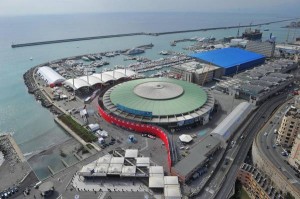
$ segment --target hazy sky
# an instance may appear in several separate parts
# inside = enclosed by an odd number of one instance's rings
[[[44,14],[76,13],[103,12],[153,12],[176,11],[185,12],[189,11],[198,12],[259,12],[274,13],[278,12],[290,15],[297,15],[300,7],[300,0],[0,0],[0,15],[21,15]]]

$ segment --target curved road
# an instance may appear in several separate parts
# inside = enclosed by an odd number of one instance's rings
[[[295,176],[296,172],[285,162],[287,158],[282,156],[281,153],[283,151],[281,147],[279,146],[274,146],[275,145],[276,134],[275,136],[274,131],[274,130],[279,128],[281,121],[282,118],[284,114],[288,109],[289,105],[286,103],[282,105],[270,119],[264,128],[258,135],[256,141],[257,146],[259,151],[267,158],[272,162],[273,166],[277,169],[277,173],[279,173],[283,174],[286,178],[287,183],[289,183],[297,189],[300,196],[300,179]],[[264,134],[268,132],[267,136]],[[271,123],[272,120],[272,125]]]
[[[268,118],[277,107],[286,100],[286,95],[282,94],[284,95],[277,96],[269,100],[259,107],[254,118],[249,124],[247,129],[245,130],[244,135],[246,135],[244,140],[241,140],[240,145],[241,145],[239,150],[238,151],[236,156],[233,161],[231,166],[225,177],[225,179],[214,197],[215,198],[219,199],[228,198],[231,192],[234,185],[237,173],[240,166],[243,162],[246,157],[249,150],[252,144],[254,138],[256,134],[260,129],[262,125],[266,122],[266,118]]]

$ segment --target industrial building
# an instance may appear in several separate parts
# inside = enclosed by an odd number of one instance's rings
[[[54,86],[62,84],[65,80],[65,78],[63,77],[51,68],[47,66],[43,66],[38,68],[37,73],[50,87],[54,87]]]
[[[289,164],[295,168],[299,171],[300,171],[300,134],[299,132],[295,139],[291,152],[291,153],[288,159]]]
[[[246,46],[246,50],[260,54],[264,55],[265,57],[270,58],[274,56],[275,48],[275,42],[265,41],[266,42],[256,41],[248,41],[247,45]]]
[[[209,159],[220,147],[220,140],[210,136],[205,137],[202,141],[192,148],[191,149],[189,153],[185,158],[181,160],[171,168],[171,174],[179,177],[180,181],[185,182],[187,181],[202,168],[206,166],[206,164],[209,160]]]
[[[225,147],[226,142],[230,139],[240,125],[241,124],[242,124],[252,111],[254,107],[253,106],[253,105],[247,102],[242,102],[213,130],[210,134],[212,136],[219,139],[223,144]]]
[[[264,63],[265,61],[265,56],[238,48],[225,48],[221,49],[213,50],[210,51],[198,53],[192,55],[190,56],[204,63],[207,63],[212,64],[223,69],[223,75],[233,75],[241,71],[243,71],[260,65]]]
[[[147,184],[150,189],[161,190],[164,194],[164,199],[179,199],[182,197],[181,192],[179,181],[177,176],[164,176],[164,170],[162,166],[159,166],[150,164],[150,157],[141,157],[137,149],[122,149],[120,148],[113,151],[109,154],[103,156],[87,165],[83,166],[81,170],[78,173],[79,176],[82,176],[88,180],[92,177],[105,179],[111,177],[115,177],[137,179],[137,178],[142,179],[145,183],[146,179],[149,183]]]
[[[234,76],[234,78],[229,78],[216,84],[216,89],[231,95],[233,95],[237,98],[245,99],[254,104],[258,104],[263,102],[276,93],[281,90],[293,83],[294,79],[293,75],[285,73],[297,68],[297,64],[290,60],[275,60],[277,61],[270,62],[258,67],[245,71]]]
[[[194,61],[189,62],[178,65],[175,65],[171,67],[171,69],[170,74],[174,76],[174,78],[179,79],[197,84],[202,85],[213,80],[213,78],[221,78],[223,74],[223,72],[222,68],[217,67],[213,65],[207,64],[202,63]]]
[[[237,178],[246,189],[251,198],[268,199],[283,199],[284,197],[280,194],[280,190],[276,189],[273,185],[272,181],[265,175],[262,173],[256,168],[251,165],[244,163],[243,163],[240,168],[238,172]]]
[[[215,100],[210,92],[195,84],[184,81],[174,79],[162,78],[148,78],[144,79],[140,79],[123,82],[112,87],[105,92],[102,99],[104,108],[112,115],[125,119],[127,121],[132,121],[140,123],[147,123],[170,127],[178,127],[187,125],[198,124],[202,125],[207,123],[209,121],[209,117],[213,110]]]
[[[278,130],[278,134],[276,142],[277,143],[285,147],[291,147],[293,144],[298,133],[298,130],[300,126],[300,105],[297,99],[296,102],[294,105],[295,106],[290,106],[289,110],[286,112],[281,122],[280,128]]]

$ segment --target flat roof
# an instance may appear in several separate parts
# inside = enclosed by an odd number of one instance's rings
[[[178,176],[164,176],[164,184],[167,185],[179,185],[179,183]]]
[[[199,74],[205,73],[211,71],[218,69],[219,67],[212,65],[207,64],[194,61],[190,61],[182,64],[172,66],[172,68],[176,68],[177,69],[191,72],[195,72]]]
[[[123,164],[110,164],[108,170],[108,174],[121,174],[122,170]]]
[[[150,166],[149,169],[149,176],[164,176],[164,171],[162,166]]]
[[[151,177],[150,175],[149,180],[149,188],[164,188],[164,176],[153,176]]]
[[[165,185],[164,189],[164,193],[165,199],[181,199],[181,195],[182,197],[179,185]]]
[[[125,152],[125,158],[134,158],[138,157],[138,150],[136,149],[126,149]]]
[[[140,157],[136,158],[136,166],[141,167],[141,166],[145,167],[149,167],[150,165],[150,158],[148,157]]]
[[[135,176],[136,172],[136,166],[124,166],[123,165],[122,170],[121,176]]]
[[[202,141],[198,143],[195,147],[191,148],[189,155],[184,158],[177,163],[174,167],[174,168],[180,175],[185,176],[187,175],[197,167],[202,164],[203,164],[206,159],[207,159],[206,155],[213,149],[220,144],[220,140],[211,136],[206,136]]]
[[[112,157],[110,163],[111,164],[123,164],[125,159],[124,157]]]
[[[265,58],[263,55],[245,50],[238,48],[222,48],[224,49],[220,49],[197,53],[190,55],[191,57],[208,62],[221,67],[224,68],[228,68],[246,63],[252,61],[260,59]]]
[[[103,164],[96,166],[94,169],[93,177],[94,176],[106,176],[107,172],[108,172],[109,164]]]

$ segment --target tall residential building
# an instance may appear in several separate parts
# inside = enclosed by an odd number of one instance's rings
[[[300,124],[300,108],[297,106],[300,106],[296,103],[295,102],[295,106],[291,106],[290,108],[284,116],[282,120],[281,125],[278,131],[277,143],[285,147],[291,147],[293,144],[299,130]]]
[[[289,160],[288,160],[291,165],[300,171],[300,132],[295,139],[294,145],[293,145],[291,153],[289,157]]]
[[[271,180],[265,175],[262,173],[256,168],[248,164],[244,163],[245,164],[242,164],[239,170],[237,178],[240,180],[242,184],[246,189],[250,197],[254,199],[283,199],[283,198],[280,193],[280,191],[275,189],[276,188],[271,185],[273,184]]]

